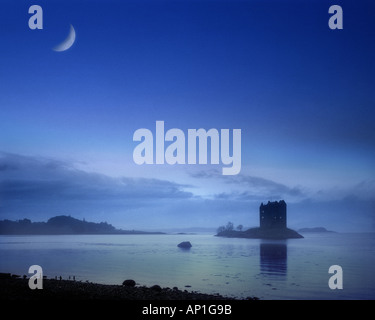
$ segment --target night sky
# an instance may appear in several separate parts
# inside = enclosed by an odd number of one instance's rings
[[[368,1],[251,1],[158,1],[80,1],[38,1],[1,1],[0,17],[0,219],[44,221],[55,215],[65,214],[95,222],[105,221],[123,229],[156,229],[193,227],[217,227],[229,221],[249,227],[258,225],[259,203],[284,199],[288,205],[288,225],[292,228],[323,226],[336,231],[375,231],[375,5]],[[187,133],[188,129],[241,129],[242,171],[237,175],[222,175],[223,164],[171,165],[136,165],[133,160],[133,150],[139,144],[133,140],[133,133],[141,127],[155,132],[155,121],[164,121],[166,130],[178,128]],[[334,4],[341,5],[344,13],[343,30],[330,30],[328,8]],[[30,30],[28,8],[34,3],[43,7],[43,30]],[[60,52],[51,50],[68,36],[70,24],[75,27],[76,41],[70,49]]]

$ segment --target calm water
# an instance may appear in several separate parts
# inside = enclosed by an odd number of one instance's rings
[[[29,266],[35,264],[42,266],[45,275],[49,277],[61,276],[65,278],[75,275],[77,280],[111,284],[121,284],[124,279],[134,279],[138,284],[147,286],[158,284],[163,287],[175,287],[207,293],[219,293],[224,295],[238,297],[257,296],[263,299],[375,299],[375,234],[305,234],[305,239],[292,239],[284,241],[269,241],[254,239],[234,239],[220,238],[209,235],[106,235],[94,236],[88,235],[68,236],[0,236],[0,272],[9,272],[22,275],[27,273]],[[328,268],[335,263],[343,268],[343,290],[331,290],[328,286],[329,277]],[[184,250],[177,247],[178,243],[185,240],[191,242],[193,246],[190,250]]]

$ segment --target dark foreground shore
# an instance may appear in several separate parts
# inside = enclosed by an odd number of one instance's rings
[[[140,286],[130,287],[122,285],[107,285],[88,282],[65,280],[44,279],[43,284],[43,289],[37,289],[31,290],[28,285],[28,279],[14,278],[11,277],[7,278],[0,278],[0,299],[3,300],[235,300],[237,299],[222,296],[218,294],[205,294],[191,291],[167,288],[162,288],[157,285],[150,287]],[[250,297],[246,300],[256,300],[256,298]]]

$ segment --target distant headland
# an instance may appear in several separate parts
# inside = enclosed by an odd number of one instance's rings
[[[74,234],[126,234],[130,235],[139,234],[165,234],[161,232],[149,232],[133,230],[127,230],[117,229],[106,222],[95,223],[77,219],[70,216],[63,215],[50,218],[47,222],[33,222],[28,219],[14,221],[8,220],[0,220],[0,235],[51,235]]]
[[[241,230],[237,231],[233,229],[233,224],[228,223],[226,227],[220,227],[216,235],[217,236],[235,238],[245,238],[268,239],[280,239],[305,238],[294,230],[287,228],[287,212],[286,208],[287,206],[285,200],[280,200],[282,201],[269,202],[265,205],[262,203],[259,210],[260,227],[251,228],[244,231]]]
[[[327,230],[326,228],[322,227],[314,227],[310,228],[302,228],[298,230],[299,232],[304,233],[336,233],[335,231]]]

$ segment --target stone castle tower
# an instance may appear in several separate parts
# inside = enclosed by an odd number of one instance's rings
[[[271,202],[269,201],[265,206],[262,202],[259,210],[260,226],[261,229],[267,229],[274,228],[283,229],[287,228],[287,214],[286,216],[287,207],[286,202],[283,200],[279,201]]]

